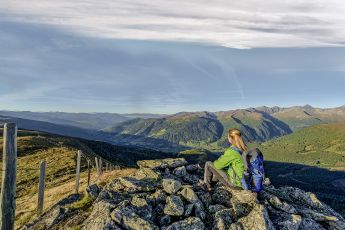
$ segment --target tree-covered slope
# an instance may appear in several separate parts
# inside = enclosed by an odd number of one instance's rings
[[[345,123],[339,123],[335,124],[324,124],[311,126],[297,131],[289,135],[277,138],[258,145],[264,154],[266,162],[266,171],[275,184],[296,186],[305,190],[317,193],[320,198],[345,216],[345,127]]]
[[[213,148],[221,148],[227,145],[226,137],[228,129],[234,127],[240,128],[243,133],[245,138],[249,141],[261,141],[291,133],[290,128],[285,124],[277,119],[266,113],[261,112],[254,109],[248,110],[240,110],[212,113],[206,112],[184,113],[180,113],[163,118],[155,119],[137,119],[124,122],[103,131],[114,135],[114,140],[119,141],[123,138],[127,138],[127,141],[130,141],[127,136],[131,136],[136,141],[135,144],[148,144],[147,137],[152,138],[152,141],[163,140],[173,143],[185,146]]]

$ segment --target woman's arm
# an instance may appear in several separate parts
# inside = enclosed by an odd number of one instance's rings
[[[233,154],[232,154],[229,152],[227,152],[232,150],[226,150],[222,156],[221,156],[213,163],[216,169],[222,169],[231,165],[234,160],[235,160],[236,156]]]

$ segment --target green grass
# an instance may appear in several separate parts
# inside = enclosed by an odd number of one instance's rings
[[[251,147],[256,146],[260,148],[264,155],[266,163],[266,172],[275,185],[289,185],[298,187],[302,189],[316,193],[319,198],[344,216],[345,216],[345,188],[340,181],[345,180],[345,123],[340,124],[328,124],[316,125],[299,130],[292,134],[275,139],[262,143],[252,143]]]
[[[332,125],[317,125],[306,128],[289,135],[275,139],[262,143],[259,147],[265,154],[265,158],[270,161],[294,163],[320,167],[335,170],[345,170],[345,124],[334,124]]]
[[[17,140],[18,157],[17,158],[17,195],[16,221],[16,225],[20,227],[35,216],[35,210],[37,203],[37,195],[39,175],[39,165],[42,160],[46,160],[46,180],[45,188],[46,192],[45,203],[45,210],[48,204],[52,204],[62,198],[61,195],[73,193],[75,176],[77,151],[82,149],[81,171],[83,179],[86,180],[87,168],[87,159],[90,159],[93,165],[95,156],[102,156],[102,158],[122,167],[130,167],[135,166],[137,160],[159,158],[165,157],[165,153],[145,149],[141,149],[111,145],[103,142],[93,141],[56,135],[33,131],[19,130]],[[0,150],[3,146],[2,134],[0,137]],[[0,171],[2,168],[2,152],[0,155]],[[49,191],[59,188],[56,192],[49,193]],[[94,172],[91,177],[95,177]],[[0,182],[2,175],[0,174]],[[1,134],[3,129],[0,129]]]
[[[89,196],[86,194],[84,194],[83,198],[80,200],[72,204],[71,207],[73,209],[86,210],[90,208],[93,202],[93,199]]]

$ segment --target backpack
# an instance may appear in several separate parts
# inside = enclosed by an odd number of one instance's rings
[[[265,173],[264,168],[264,159],[263,155],[259,149],[257,148],[253,148],[242,154],[242,158],[245,170],[247,173],[248,177],[248,181],[252,191],[255,192],[261,192],[264,188]]]

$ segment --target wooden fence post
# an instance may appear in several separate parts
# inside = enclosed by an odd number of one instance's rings
[[[99,162],[97,158],[98,157],[95,157],[95,161],[96,169],[98,176],[100,175],[99,166]]]
[[[1,211],[0,216],[0,230],[10,230],[14,229],[15,210],[16,204],[15,205],[16,191],[16,169],[17,147],[17,127],[15,123],[7,123],[4,125],[3,136],[3,159],[2,157],[3,164],[2,183],[0,199],[0,207]]]
[[[38,198],[37,211],[37,215],[41,215],[43,211],[44,203],[44,196],[45,186],[46,168],[46,161],[42,160],[40,164],[40,174],[39,178],[38,193]]]
[[[99,158],[99,167],[100,175],[104,174],[103,173],[103,167],[102,158]]]
[[[82,154],[81,150],[78,150],[77,159],[76,174],[76,182],[75,193],[77,194],[79,190],[79,186],[80,174],[80,170],[81,156],[81,152]]]
[[[106,171],[110,170],[109,169],[109,163],[107,161],[106,166]]]
[[[91,185],[90,184],[91,173],[91,169],[90,160],[87,161],[88,165],[88,173],[87,186]]]

